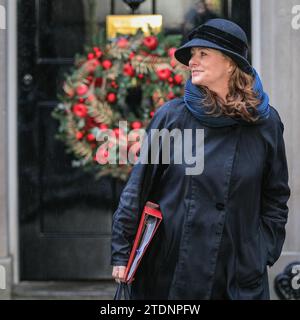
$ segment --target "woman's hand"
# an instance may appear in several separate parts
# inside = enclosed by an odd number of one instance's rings
[[[114,266],[113,269],[112,273],[112,277],[114,278],[117,283],[124,282],[125,280],[125,274],[126,266]]]

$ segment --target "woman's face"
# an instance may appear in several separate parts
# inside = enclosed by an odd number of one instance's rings
[[[191,72],[192,80],[193,85],[200,85],[205,86],[212,90],[217,87],[227,85],[230,77],[230,74],[232,70],[232,66],[229,59],[228,59],[219,51],[214,49],[198,47],[193,47],[191,50],[191,58],[189,62],[189,67]]]

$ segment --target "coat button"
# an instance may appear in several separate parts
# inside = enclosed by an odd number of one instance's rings
[[[225,205],[223,204],[225,203],[216,203],[216,206],[217,210],[221,210],[219,211],[224,210]]]

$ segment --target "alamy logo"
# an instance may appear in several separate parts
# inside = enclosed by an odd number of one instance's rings
[[[4,6],[0,5],[0,31],[2,28],[2,30],[6,29],[6,11]]]
[[[5,290],[6,288],[6,271],[4,267],[5,266],[0,265],[0,289],[1,289]]]
[[[127,131],[128,126],[127,121],[120,121],[117,133],[109,129],[102,130],[95,132],[96,140],[102,142],[98,148],[95,156],[95,160],[102,165],[107,163],[114,164],[118,163],[123,165],[128,163],[135,164],[185,164],[185,175],[199,175],[203,172],[204,166],[204,129],[198,129],[194,130],[188,129],[181,130],[176,127],[170,131],[166,128],[158,129],[150,129],[148,133],[143,129],[136,129]]]
[[[292,13],[294,16],[291,23],[293,29],[295,30],[299,30],[300,28],[300,5],[296,5],[292,7]]]
[[[292,278],[291,283],[293,289],[296,290],[300,289],[300,265],[294,265],[292,269],[292,274],[294,274],[296,275]]]

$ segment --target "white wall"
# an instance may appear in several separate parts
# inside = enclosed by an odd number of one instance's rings
[[[260,33],[253,34],[253,39],[256,55],[254,59],[254,63],[260,64],[260,70],[265,90],[270,95],[270,102],[278,111],[281,117],[285,127],[284,135],[286,146],[290,177],[291,197],[289,204],[290,212],[287,227],[287,235],[282,256],[276,264],[270,271],[270,280],[272,281],[275,275],[282,271],[285,266],[290,262],[295,260],[300,261],[300,216],[299,212],[300,204],[300,94],[300,29],[294,30],[291,23],[293,18],[292,7],[300,4],[300,0],[288,0],[284,1],[276,0],[271,0],[255,1],[252,2],[260,5],[260,17],[254,15],[252,18],[253,23],[261,23]],[[259,13],[252,10],[253,15]],[[257,43],[256,39],[260,39],[260,44]]]
[[[5,151],[6,145],[6,123],[5,119],[6,115],[6,79],[5,75],[6,71],[6,30],[2,28],[0,30],[0,257],[7,256],[7,232],[6,197],[6,172],[5,168],[6,150]],[[3,0],[0,0],[0,9],[2,13],[0,18],[3,18],[2,14],[6,12]],[[4,27],[7,25],[1,23],[1,27]]]

